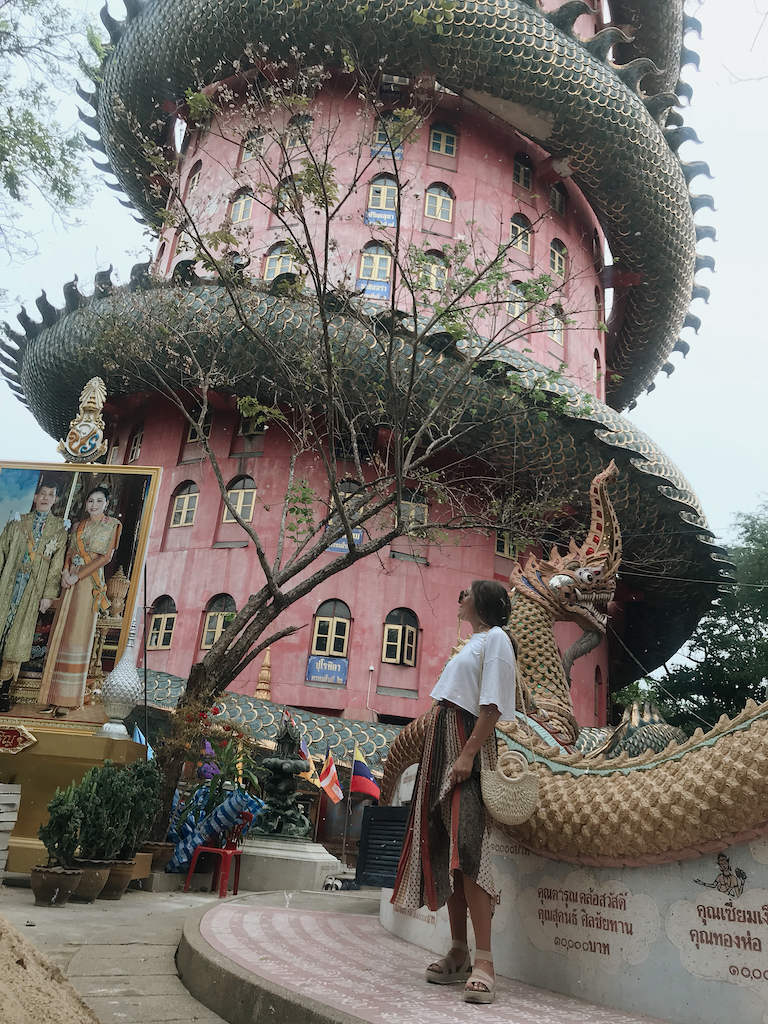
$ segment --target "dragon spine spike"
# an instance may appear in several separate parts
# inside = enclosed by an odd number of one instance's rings
[[[636,93],[639,93],[639,85],[641,80],[648,74],[661,74],[661,69],[659,69],[653,61],[645,57],[640,57],[622,66],[613,65],[613,71],[617,75],[627,88]]]
[[[716,213],[716,210],[713,197],[707,194],[703,194],[701,195],[690,195],[690,204],[694,213],[705,207]]]
[[[582,548],[584,556],[594,561],[604,561],[604,576],[616,574],[621,557],[621,532],[618,519],[607,492],[607,484],[618,477],[618,470],[613,459],[606,469],[595,477],[590,488],[590,500],[592,512],[588,537]]]
[[[681,47],[680,66],[681,68],[687,65],[694,65],[698,71],[699,70],[700,64],[700,57],[698,53],[686,47]]]
[[[715,270],[716,262],[713,256],[696,254],[695,265],[695,273],[697,273],[701,270],[706,268],[714,272]]]
[[[674,90],[679,97],[685,97],[689,105],[692,101],[693,91],[692,87],[687,83],[679,79],[674,88]]]
[[[587,3],[582,0],[567,0],[561,6],[554,11],[546,13],[545,16],[549,22],[566,35],[573,38],[573,27],[576,20],[582,15],[594,13]]]
[[[695,225],[697,242],[703,239],[709,239],[713,241],[717,241],[716,230],[713,226],[707,225]]]
[[[597,60],[606,63],[611,48],[616,42],[631,43],[633,38],[626,34],[622,29],[615,26],[610,26],[603,29],[587,40],[583,42],[584,48]],[[677,97],[674,97],[674,102],[677,102]]]
[[[684,328],[691,327],[697,335],[701,326],[701,322],[700,318],[689,312],[686,316],[683,326]]]
[[[701,22],[696,18],[687,14],[683,14],[683,30],[685,34],[695,31],[699,38],[701,38],[702,28]]]
[[[714,178],[706,161],[697,161],[683,162],[682,160],[680,165],[687,184],[689,185],[693,178],[703,174],[710,179]]]
[[[124,24],[113,18],[109,12],[107,4],[105,4],[100,11],[100,18],[110,37],[110,41],[114,47],[117,45],[124,31]]]
[[[679,105],[679,100],[676,94],[669,92],[664,92],[643,98],[645,105],[651,115],[658,123],[660,118],[673,107]],[[594,38],[597,39],[601,32]]]

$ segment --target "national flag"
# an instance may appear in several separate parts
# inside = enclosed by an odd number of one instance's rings
[[[343,792],[339,782],[338,776],[334,760],[331,754],[329,745],[327,745],[326,756],[320,775],[320,784],[328,796],[334,803],[338,803],[343,797]]]
[[[380,788],[375,781],[371,772],[359,747],[356,741],[354,752],[353,766],[350,783],[350,788],[351,792],[360,792],[379,800],[380,792]]]

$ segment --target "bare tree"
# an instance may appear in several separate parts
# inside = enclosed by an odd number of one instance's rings
[[[373,79],[349,65],[360,116],[354,128],[327,102],[321,124],[312,120],[313,101],[329,84],[329,71],[301,63],[265,65],[264,54],[253,54],[254,68],[186,97],[186,131],[240,134],[252,149],[246,173],[231,168],[232,198],[270,210],[287,240],[270,282],[247,278],[248,253],[261,244],[237,223],[213,223],[189,185],[184,159],[133,131],[155,168],[154,187],[188,257],[177,269],[176,285],[147,279],[144,291],[114,295],[107,307],[87,311],[99,321],[91,342],[112,379],[123,373],[125,389],[149,388],[165,395],[197,430],[199,442],[214,471],[226,507],[254,546],[264,578],[188,678],[185,705],[208,705],[263,649],[301,626],[278,618],[322,581],[382,549],[397,537],[438,540],[463,529],[506,529],[519,549],[538,540],[569,497],[526,475],[513,445],[495,443],[492,429],[497,417],[545,416],[568,403],[545,386],[558,380],[563,366],[536,385],[523,387],[506,354],[531,332],[577,322],[584,311],[567,308],[562,280],[543,272],[512,288],[520,240],[501,224],[496,241],[465,224],[463,236],[436,249],[407,243],[402,204],[411,186],[402,178],[398,151],[420,131],[439,97],[439,87],[429,79],[417,82],[408,99],[386,117]],[[244,520],[233,503],[204,427],[213,391],[237,395],[240,412],[288,435],[292,447],[276,545],[270,550],[257,526]],[[380,244],[371,267],[384,267],[390,287],[387,305],[367,304],[357,285],[358,252],[346,258],[336,237],[357,190],[368,187],[372,165],[379,169],[384,156],[392,186],[372,231]],[[193,284],[199,270],[220,296],[217,325],[201,325],[180,274]],[[172,793],[184,753],[170,744],[167,757],[160,753]],[[305,469],[310,459],[322,465],[326,494],[310,486]],[[347,548],[328,560],[317,557],[344,540]],[[373,144],[367,122],[372,111],[378,116]]]

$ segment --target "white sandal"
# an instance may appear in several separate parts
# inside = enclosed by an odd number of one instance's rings
[[[435,984],[455,984],[466,982],[471,976],[472,972],[471,959],[467,943],[456,940],[452,942],[451,949],[458,949],[464,952],[465,956],[461,964],[457,965],[448,955],[430,965],[425,972],[426,981]],[[438,965],[441,969],[436,972],[433,968]]]
[[[478,983],[486,986],[487,991],[476,989],[464,988],[463,999],[467,1003],[488,1004],[494,1002],[496,991],[496,980],[481,968],[475,967],[470,976],[467,983]],[[475,953],[475,959],[493,962],[493,955],[491,951],[477,949]]]

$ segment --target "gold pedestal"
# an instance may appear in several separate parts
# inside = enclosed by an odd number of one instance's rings
[[[50,722],[34,717],[3,715],[1,724],[8,726],[21,724],[35,736],[37,742],[16,754],[0,753],[0,783],[21,785],[21,800],[17,822],[10,836],[6,871],[28,873],[32,867],[47,862],[45,847],[37,838],[38,829],[47,819],[47,805],[57,788],[64,789],[74,780],[78,784],[93,765],[102,765],[107,757],[119,764],[129,763],[145,756],[145,749],[141,744],[94,736],[99,724]]]

